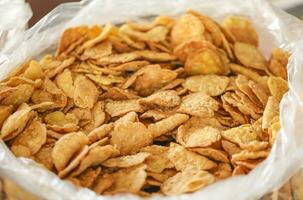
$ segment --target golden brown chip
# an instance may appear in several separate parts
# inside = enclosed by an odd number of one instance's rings
[[[265,141],[254,141],[250,142],[246,144],[242,144],[241,147],[243,149],[250,151],[261,151],[267,149],[269,145],[269,143]]]
[[[99,176],[93,188],[91,189],[94,191],[98,194],[101,194],[106,190],[111,187],[114,182],[114,178],[113,178],[112,174],[106,174],[102,176]]]
[[[1,104],[4,105],[11,105],[18,106],[22,104],[23,103],[27,103],[31,97],[34,91],[34,87],[32,85],[26,84],[21,84],[17,86],[16,87],[14,91],[13,91],[9,94],[3,99],[2,98]]]
[[[111,54],[112,54],[112,43],[108,41],[104,41],[106,42],[103,42],[94,46],[94,47],[86,49],[83,53],[81,57],[82,60],[91,59],[98,59],[102,57],[107,56]]]
[[[75,42],[86,35],[88,32],[89,31],[87,26],[78,26],[80,27],[75,27],[66,29],[62,35],[60,40],[59,45],[57,50],[56,55],[60,55],[61,53],[65,51]]]
[[[266,60],[264,57],[258,50],[255,46],[245,43],[237,42],[234,45],[234,51],[237,58],[243,65],[259,70],[265,70],[266,68]]]
[[[139,122],[138,116],[136,112],[130,112],[121,117],[113,123],[115,124],[115,125],[119,123],[130,122]]]
[[[87,136],[88,136],[90,143],[92,143],[102,139],[108,135],[113,129],[113,124],[105,124],[101,126],[97,128],[96,128],[90,132],[89,133]]]
[[[143,68],[142,67],[141,75],[138,76],[135,81],[134,86],[135,89],[140,95],[147,96],[154,92],[173,80],[177,77],[177,73],[171,70],[167,69],[162,69],[160,65],[149,65]]]
[[[258,36],[256,31],[249,20],[243,17],[239,16],[229,16],[223,20],[223,26],[235,39],[237,41],[245,43],[248,43],[255,46],[258,46]]]
[[[171,143],[170,146],[168,153],[168,157],[170,161],[174,164],[175,168],[179,171],[185,170],[188,167],[195,167],[201,170],[207,170],[216,167],[216,163],[210,160],[203,156],[193,152],[187,150],[183,147],[182,146],[175,143]]]
[[[222,132],[222,137],[226,139],[239,145],[244,144],[246,144],[252,141],[257,140],[257,134],[253,128],[252,125],[248,124],[247,124],[226,130]]]
[[[82,187],[86,187],[90,188],[98,177],[101,172],[101,167],[99,167],[95,170],[91,168],[89,168],[79,175],[78,180],[79,178],[80,184]]]
[[[200,75],[198,76],[192,76],[186,79],[182,85],[185,88],[191,91],[192,92],[203,92],[208,95],[213,96],[217,96],[222,94],[226,89],[229,83],[229,78],[225,76],[211,75]]]
[[[79,167],[74,171],[72,175],[75,176],[79,175],[89,167],[91,167],[99,165],[106,160],[111,157],[119,155],[119,151],[113,146],[111,145],[108,145],[104,146],[96,146],[90,149],[89,150],[86,156],[81,159]]]
[[[142,114],[140,116],[141,119],[152,119],[154,121],[158,121],[169,117],[172,114],[168,111],[167,111],[152,109],[154,110],[148,110]]]
[[[166,180],[161,187],[161,190],[164,194],[169,195],[177,195],[179,194],[193,192],[198,190],[214,182],[215,181],[215,177],[211,174],[198,168],[193,168],[189,167],[178,173],[174,176]]]
[[[181,100],[177,93],[173,90],[165,90],[153,94],[145,98],[143,98],[139,100],[139,104],[143,105],[144,106],[153,108],[156,107],[164,107],[169,108],[178,106],[180,104]]]
[[[141,106],[138,102],[138,100],[125,100],[123,101],[110,101],[105,104],[105,110],[111,117],[115,117],[124,115],[130,112],[139,112],[139,113],[143,112],[143,108]]]
[[[205,30],[205,29],[199,18],[191,14],[185,14],[180,17],[175,24],[172,29],[171,34],[172,46],[176,46],[186,41],[194,39],[199,40],[203,40],[203,34]]]
[[[74,84],[71,71],[67,69],[65,69],[61,74],[57,75],[56,79],[55,81],[57,85],[68,97],[73,98],[74,96]]]
[[[49,170],[52,170],[53,166],[53,163],[51,155],[52,151],[52,149],[54,148],[50,147],[43,146],[34,156],[35,161],[36,161],[41,164],[46,168]]]
[[[2,126],[6,119],[12,114],[13,110],[13,106],[0,106],[0,130]]]
[[[77,76],[74,83],[75,88],[74,93],[74,101],[76,106],[83,108],[92,108],[95,104],[97,100],[99,93],[97,87],[89,80],[83,76]]]
[[[59,171],[58,176],[61,178],[65,177],[68,174],[79,165],[82,158],[88,153],[89,149],[89,148],[86,144],[80,151],[70,162],[63,170]]]
[[[22,104],[19,109],[7,118],[3,124],[3,125],[1,129],[1,137],[4,141],[9,140],[17,136],[25,127],[31,115],[30,114],[31,108],[25,104],[26,105]]]
[[[217,167],[211,171],[214,176],[217,178],[215,179],[224,179],[229,177],[232,176],[232,169],[229,163],[219,163]]]
[[[266,105],[264,111],[262,119],[262,129],[268,129],[270,126],[271,121],[274,117],[279,116],[279,102],[272,96],[270,97],[269,97]]]
[[[247,174],[249,171],[249,169],[243,166],[239,165],[235,167],[233,171],[232,176],[243,175]]]
[[[40,79],[44,77],[44,76],[41,65],[36,61],[34,60],[32,60],[29,64],[28,68],[25,70],[22,76],[25,76],[23,77],[28,78],[32,80]]]
[[[120,151],[121,155],[125,155],[138,152],[142,147],[150,145],[152,142],[152,136],[151,131],[144,126],[145,125],[140,122],[127,122],[123,123],[119,123],[115,125],[114,129],[111,134],[112,136],[110,140],[110,143],[114,146]]]
[[[243,160],[238,161],[234,161],[235,165],[242,166],[250,170],[254,169],[257,165],[263,161],[265,159],[260,158],[262,159],[252,160],[247,160],[243,161],[245,160],[241,161]]]
[[[226,163],[229,163],[228,155],[223,151],[211,148],[192,148],[189,150],[196,152],[213,160]]]
[[[279,77],[269,77],[268,80],[267,85],[268,83],[268,87],[272,96],[274,96],[278,102],[280,102],[283,96],[288,90],[288,82],[283,79]]]
[[[109,194],[113,194],[121,192],[123,192],[138,193],[143,186],[145,182],[147,175],[145,171],[146,165],[140,165],[135,167],[124,169],[119,170],[119,171],[112,174],[114,181],[112,185],[106,192]]]
[[[280,122],[277,122],[273,123],[270,127],[268,131],[269,135],[269,142],[271,145],[271,146],[273,145],[280,130],[281,126]]]
[[[58,140],[53,148],[51,156],[54,164],[57,170],[59,171],[63,170],[73,155],[79,151],[89,142],[87,137],[85,134],[81,132],[76,132],[78,133],[70,133],[65,135]]]
[[[248,85],[252,90],[259,100],[263,105],[264,106],[266,105],[269,95],[269,91],[268,93],[267,88],[262,86],[261,84],[253,82],[254,81],[249,81]]]
[[[132,155],[123,156],[109,159],[102,163],[103,166],[108,167],[113,167],[126,168],[141,164],[142,162],[143,164],[144,160],[150,156],[150,154],[146,152],[139,152],[139,153]]]
[[[187,95],[183,98],[180,106],[178,110],[178,112],[200,117],[210,117],[214,116],[214,111],[216,111],[219,109],[218,106],[218,102],[214,99],[208,95],[202,92],[198,92]]]
[[[247,150],[244,150],[240,152],[232,155],[231,161],[233,162],[238,161],[243,161],[247,160],[263,158],[268,157],[266,156],[270,153],[267,151],[257,151],[251,152]]]
[[[17,156],[22,156],[22,153],[21,155],[14,151],[14,149],[19,147],[20,146],[30,152],[30,155],[33,155],[39,151],[42,146],[46,141],[47,134],[46,133],[46,126],[40,122],[36,120],[33,120],[25,129],[25,130],[16,137],[13,141],[11,148],[12,152]]]
[[[225,65],[220,56],[217,52],[209,48],[205,48],[194,52],[187,57],[184,68],[187,73],[191,75],[197,75],[202,74],[200,75],[215,74],[224,75],[227,71],[226,67],[223,65]]]
[[[148,125],[148,129],[154,138],[158,137],[173,130],[183,123],[189,119],[189,116],[185,114],[179,114],[177,113],[167,118],[153,124]]]
[[[191,132],[187,137],[187,139],[185,143],[185,147],[207,147],[212,145],[220,141],[221,137],[220,131],[218,129],[208,126],[207,126],[203,128],[199,128]],[[178,131],[182,131],[182,127],[181,129],[178,129]]]
[[[150,64],[148,61],[144,61],[144,60],[142,61],[133,61],[125,63],[122,64],[117,66],[113,67],[114,70],[119,71],[125,71],[129,72],[127,71],[133,72],[139,70],[141,68]]]

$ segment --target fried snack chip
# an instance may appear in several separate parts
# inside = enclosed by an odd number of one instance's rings
[[[171,143],[168,152],[168,157],[171,162],[172,162],[176,169],[176,170],[180,171],[184,170],[188,167],[192,166],[197,168],[201,170],[208,170],[213,168],[216,167],[216,163],[210,160],[203,156],[193,152],[187,150],[183,147],[182,146],[175,143]]]
[[[179,96],[176,91],[172,90],[165,90],[153,94],[145,98],[143,98],[139,100],[139,104],[143,105],[144,106],[152,108],[156,107],[169,108],[178,106],[180,104],[181,100]]]
[[[226,130],[222,132],[222,137],[226,139],[239,145],[244,144],[246,144],[252,141],[257,140],[257,136],[258,137],[256,132],[250,124],[247,124]]]
[[[140,190],[143,186],[145,182],[147,175],[145,171],[146,165],[143,164],[132,168],[122,169],[112,174],[114,181],[111,187],[106,190],[107,195],[108,194],[113,194],[123,192],[138,193]]]
[[[214,182],[234,175],[247,174],[268,156],[281,127],[279,104],[288,87],[287,76],[287,67],[290,53],[278,48],[273,49],[268,60],[258,48],[259,39],[255,28],[250,20],[241,16],[228,16],[221,24],[206,15],[190,10],[179,17],[157,16],[151,22],[127,22],[114,25],[110,23],[102,25],[70,27],[64,31],[58,43],[57,52],[43,56],[40,60],[30,58],[26,61],[6,79],[0,82],[0,128],[1,138],[15,155],[31,158],[60,177],[76,185],[88,188],[99,194],[108,195],[119,193],[132,193],[146,197],[156,194],[163,195],[176,195],[193,192]]]
[[[140,113],[144,111],[140,104],[139,104],[138,100],[126,100],[122,101],[110,101],[105,104],[105,110],[111,117],[115,117],[124,115],[130,112],[138,112]]]
[[[211,174],[198,168],[193,168],[189,167],[184,170],[183,171],[178,173],[174,176],[166,180],[161,187],[161,190],[164,194],[169,195],[177,195],[179,194],[193,192],[198,190],[214,182],[215,181],[215,177]]]
[[[223,151],[211,148],[194,148],[190,149],[190,150],[198,153],[213,160],[226,163],[229,163],[229,160],[227,154]]]
[[[112,130],[111,136],[110,143],[114,146],[119,150],[121,155],[125,155],[138,152],[142,147],[150,145],[152,142],[152,134],[150,130],[145,127],[145,125],[140,122],[127,122],[123,123],[119,123],[115,125],[113,132]]]
[[[180,106],[178,110],[178,112],[187,114],[200,117],[213,117],[214,115],[214,111],[216,111],[219,109],[218,102],[214,99],[208,95],[202,92],[198,92],[187,95],[183,98]]]
[[[17,156],[22,156],[22,152],[18,151],[15,152],[14,149],[20,149],[21,145],[25,150],[30,152],[30,155],[33,155],[37,153],[45,143],[46,141],[47,134],[46,133],[46,126],[40,122],[36,120],[33,120],[24,131],[19,134],[13,141],[11,148],[12,152]]]
[[[222,94],[226,89],[229,83],[229,78],[225,76],[211,75],[200,75],[198,76],[192,76],[186,79],[182,85],[185,88],[191,91],[192,92],[203,92],[208,95],[211,96],[218,96]]]
[[[230,32],[229,33],[233,38],[235,40],[239,42],[247,43],[256,46],[258,46],[258,36],[256,31],[251,22],[247,19],[243,17],[239,16],[227,16],[229,17],[225,18],[222,24],[222,25],[226,31]]]
[[[79,151],[87,144],[88,144],[88,140],[87,136],[83,133],[82,132],[78,132],[76,133],[70,133],[65,135],[58,140],[55,145],[52,151],[51,156],[54,164],[57,170],[60,171],[64,169],[73,155]]]
[[[183,42],[194,39],[199,40],[203,40],[203,34],[205,30],[204,26],[201,22],[199,18],[191,14],[186,14],[181,16],[179,20],[175,23],[172,29],[171,34],[172,45],[175,46],[179,45]]]
[[[123,156],[109,159],[102,163],[103,166],[108,167],[113,167],[126,168],[141,164],[142,162],[143,164],[144,160],[150,156],[150,154],[145,152],[140,152],[134,155]]]

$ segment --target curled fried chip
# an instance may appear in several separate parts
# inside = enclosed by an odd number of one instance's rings
[[[79,178],[80,184],[82,187],[86,187],[90,188],[98,177],[101,172],[101,167],[99,167],[95,170],[91,168],[89,168],[79,175],[78,180]]]
[[[71,71],[67,69],[65,69],[61,74],[57,75],[56,80],[55,80],[57,85],[68,97],[73,98],[74,96],[74,85],[72,77]]]
[[[70,132],[78,130],[79,127],[77,126],[78,122],[78,120],[74,114],[71,114],[69,113],[65,115],[61,112],[59,111],[57,111],[47,114],[44,119],[47,124],[48,124],[47,127],[55,131],[64,132]]]
[[[96,60],[95,63],[99,65],[105,65],[116,64],[120,64],[137,60],[141,57],[140,55],[134,52],[129,53],[115,54],[114,54],[107,56],[102,57]]]
[[[122,123],[127,122],[137,122],[139,121],[138,116],[136,112],[130,112],[126,114],[114,122],[114,124]]]
[[[179,194],[193,192],[198,190],[214,182],[215,181],[215,177],[211,174],[198,168],[193,168],[189,167],[187,168],[181,172],[177,173],[176,175],[172,177],[167,179],[161,186],[161,190],[164,194],[169,195],[177,195]]]
[[[157,137],[158,137],[170,131],[171,131],[189,119],[189,116],[185,114],[179,114],[177,113],[167,118],[153,124],[148,125],[148,129],[154,138]]]
[[[198,92],[187,95],[183,98],[180,106],[178,110],[178,112],[200,117],[211,117],[215,114],[213,112],[218,110],[218,105],[217,101],[208,95],[202,92]]]
[[[266,105],[264,111],[262,119],[262,129],[266,129],[270,127],[271,120],[275,117],[279,115],[279,102],[272,96],[270,97],[269,97]]]
[[[158,65],[149,65],[144,68],[142,68],[142,72],[140,76],[136,78],[134,87],[135,87],[136,92],[137,90],[140,95],[146,96],[149,95],[158,89],[159,89],[177,77],[177,73],[171,70],[167,69],[163,69]]]
[[[4,141],[9,140],[17,136],[25,127],[30,117],[30,113],[31,109],[29,106],[25,105],[24,106],[20,108],[6,119],[1,129],[1,137]]]
[[[268,157],[266,156],[270,153],[267,151],[257,151],[251,152],[247,150],[244,150],[240,152],[232,155],[232,159],[231,157],[232,162],[239,161],[252,160],[262,158]]]
[[[145,171],[146,166],[144,165],[139,165],[139,166],[123,169],[120,170],[112,174],[114,181],[112,185],[106,192],[110,194],[114,194],[116,193],[123,192],[138,193],[143,186],[145,182],[147,175]]]
[[[226,89],[229,83],[229,78],[224,76],[212,75],[200,75],[196,76],[192,76],[186,79],[182,85],[185,88],[193,92],[203,92],[208,95],[213,96],[217,96],[222,94]]]
[[[248,43],[255,46],[258,46],[258,36],[256,31],[249,20],[243,17],[239,16],[229,16],[223,20],[223,26],[235,39],[237,41],[245,43]]]
[[[139,102],[141,105],[153,108],[154,107],[167,107],[165,108],[175,107],[179,105],[181,101],[181,100],[177,93],[173,90],[164,90],[166,91],[161,91],[153,94],[145,98],[140,99]]]
[[[220,141],[221,137],[220,131],[218,129],[208,126],[207,126],[203,128],[199,128],[190,133],[185,143],[185,147],[206,147],[210,146],[215,143]],[[178,128],[178,131],[182,131],[182,130],[181,126],[179,130]]]
[[[105,104],[105,111],[112,117],[114,117],[121,116],[130,112],[139,112],[139,113],[143,112],[143,108],[141,106],[138,102],[138,100],[125,100],[123,101],[110,101]]]
[[[130,72],[139,70],[141,68],[150,64],[148,61],[130,61],[132,62],[127,62],[117,66],[113,68],[114,70],[119,71],[130,71]]]
[[[203,34],[205,30],[205,29],[199,18],[191,14],[185,14],[180,17],[175,24],[172,29],[171,34],[171,38],[173,46],[176,46],[186,41],[194,39],[201,40],[203,40]]]
[[[92,143],[104,138],[105,137],[111,132],[113,128],[113,124],[105,124],[91,131],[88,135],[88,136],[90,143]]]
[[[92,148],[89,150],[87,155],[81,159],[81,161],[79,167],[73,172],[73,176],[76,176],[80,174],[84,171],[89,167],[91,167],[99,165],[110,157],[119,155],[119,151],[113,146],[111,145],[107,145],[105,146],[96,146]]]
[[[232,174],[232,169],[229,163],[219,163],[217,167],[213,170],[212,169],[212,173],[216,178],[217,179],[224,179],[230,177]]]
[[[107,56],[111,54],[112,54],[112,43],[108,41],[104,41],[106,42],[103,42],[94,46],[94,47],[86,49],[83,53],[81,57],[82,60],[91,59],[98,59],[102,57]]]
[[[34,156],[35,161],[37,161],[37,162],[42,164],[43,166],[49,170],[52,170],[53,166],[53,163],[51,155],[52,151],[52,149],[54,148],[50,147],[43,146]]]
[[[274,96],[278,102],[280,102],[283,96],[288,90],[288,82],[283,79],[279,77],[269,77],[268,80],[267,85],[268,83],[268,87],[272,96]]]
[[[37,120],[33,120],[24,131],[17,136],[14,140],[12,144],[11,148],[13,152],[17,156],[23,156],[17,154],[14,151],[15,148],[21,146],[24,148],[28,149],[28,150],[32,156],[33,155],[39,151],[42,146],[46,141],[46,137],[47,137],[45,124],[43,124]]]
[[[229,160],[227,154],[223,151],[211,148],[192,148],[189,150],[196,152],[213,160],[226,163],[229,163]]]
[[[76,106],[83,108],[92,108],[96,102],[99,94],[97,87],[89,80],[83,76],[77,76],[74,83],[75,87],[74,94],[74,101]]]
[[[23,103],[27,103],[31,97],[34,91],[34,87],[32,85],[26,84],[21,84],[17,86],[16,87],[14,91],[13,91],[4,98],[1,103],[4,105],[11,105],[18,106],[22,104]]]
[[[126,168],[141,164],[142,162],[143,164],[144,160],[150,156],[150,154],[145,152],[140,152],[134,155],[123,156],[109,159],[102,163],[103,166],[108,167],[113,167]]]
[[[138,152],[142,147],[147,146],[152,143],[152,135],[150,130],[145,127],[143,123],[137,122],[126,122],[124,123],[119,123],[115,125],[114,129],[111,134],[112,136],[110,140],[110,143],[116,147],[120,151],[121,155],[125,155]]]
[[[26,77],[24,78],[30,78],[28,79],[34,80],[43,78],[44,74],[43,73],[41,65],[36,61],[34,60],[32,60],[29,64],[28,68],[25,71],[22,76]]]
[[[249,169],[243,166],[239,165],[235,167],[233,171],[232,176],[243,175],[247,174],[249,171]]]
[[[197,51],[189,55],[186,60],[184,69],[188,74],[193,75],[197,75],[202,74],[200,75],[214,74],[224,75],[227,71],[226,67],[223,65],[225,65],[220,56],[217,52],[213,50],[208,48],[204,48]]]
[[[88,144],[88,140],[87,136],[83,133],[82,132],[79,132],[75,133],[71,133],[67,134],[62,137],[56,142],[51,155],[53,162],[57,170],[60,171],[64,169],[73,155],[79,151],[87,144]]]
[[[188,167],[195,167],[201,170],[207,170],[216,167],[216,163],[210,160],[203,156],[193,152],[187,150],[183,147],[175,143],[171,143],[168,152],[168,156],[169,160],[173,163],[175,167],[178,171],[183,170],[184,170]]]
[[[13,110],[13,106],[0,106],[0,130],[2,126],[6,119],[12,114]]]
[[[113,176],[110,174],[105,174],[107,175],[99,176],[99,177],[96,181],[96,182],[93,188],[91,189],[94,191],[98,194],[101,194],[106,190],[111,187],[114,181]]]
[[[259,100],[263,105],[264,106],[266,105],[269,95],[269,91],[268,93],[267,88],[263,87],[261,84],[253,82],[254,81],[249,81],[248,85],[252,90]]]
[[[245,124],[247,125],[243,125],[223,131],[222,133],[222,137],[226,139],[239,145],[244,144],[246,144],[252,141],[257,140],[257,136],[258,137],[256,132],[250,124]]]
[[[237,58],[242,64],[248,67],[249,67],[260,70],[265,70],[266,68],[266,61],[264,57],[258,50],[255,46],[251,45],[246,43],[236,42],[234,46],[234,51]]]

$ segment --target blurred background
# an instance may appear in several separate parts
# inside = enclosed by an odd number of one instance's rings
[[[45,15],[54,8],[58,5],[65,2],[76,2],[81,0],[27,0],[30,4],[34,13],[32,14],[34,14],[31,20],[30,21],[30,26],[31,26],[36,23],[39,19]],[[277,6],[285,10],[289,13],[303,19],[303,0],[268,0]]]

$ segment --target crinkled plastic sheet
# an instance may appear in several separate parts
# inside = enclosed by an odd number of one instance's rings
[[[151,199],[192,199],[222,199],[226,200],[231,199],[256,199],[268,192],[282,185],[303,163],[303,137],[302,133],[303,127],[303,108],[302,103],[303,91],[303,40],[301,41],[303,34],[303,26],[301,21],[270,5],[264,0],[216,0],[211,1],[205,0],[143,0],[139,1],[131,0],[94,0],[77,3],[69,3],[61,5],[55,9],[34,26],[19,37],[14,38],[14,41],[10,41],[10,45],[5,48],[0,55],[0,79],[4,79],[11,70],[28,58],[37,57],[43,53],[53,49],[61,33],[66,27],[83,24],[104,24],[111,21],[116,24],[129,20],[145,20],[156,15],[169,15],[176,16],[184,12],[188,7],[211,16],[220,21],[226,16],[232,14],[248,16],[257,28],[260,38],[260,48],[268,57],[272,47],[282,47],[292,53],[288,67],[290,91],[284,96],[280,105],[281,113],[282,128],[269,157],[248,175],[234,177],[218,182],[192,194],[168,197],[152,196]],[[32,161],[22,158],[16,159],[10,152],[3,142],[0,142],[0,173],[9,177],[28,190],[46,199],[126,199],[141,199],[134,195],[98,196],[93,192],[87,189],[79,188],[60,180],[57,176],[39,167]]]

